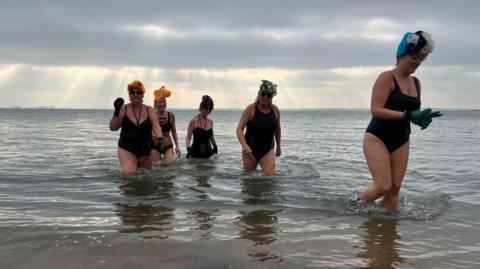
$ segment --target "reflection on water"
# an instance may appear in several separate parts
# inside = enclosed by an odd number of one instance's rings
[[[212,236],[210,231],[213,227],[213,223],[216,219],[215,214],[219,209],[202,209],[200,210],[195,210],[191,212],[195,221],[198,223],[198,227],[195,229],[205,232],[200,235],[203,239],[208,239]],[[197,175],[194,179],[197,183],[197,187],[192,187],[191,189],[199,193],[198,197],[200,201],[205,201],[210,199],[207,191],[203,188],[208,188],[212,187],[209,182],[210,176],[209,174]],[[207,169],[207,173],[212,170],[213,169]]]
[[[216,220],[215,213],[219,211],[216,209],[214,210],[196,210],[190,213],[194,216],[193,217],[198,224],[197,230],[204,232],[200,236],[205,239],[207,239],[211,238],[212,234],[211,235],[211,230],[213,227],[213,222]]]
[[[274,204],[279,202],[278,193],[276,181],[276,178],[263,177],[261,178],[248,178],[243,180],[242,185],[241,196],[245,204],[249,204],[253,205],[260,204]]]
[[[162,232],[173,229],[169,226],[175,218],[174,209],[166,206],[161,205],[163,201],[174,199],[177,195],[174,188],[173,177],[168,178],[155,179],[150,178],[136,179],[134,178],[124,179],[119,187],[121,194],[125,196],[126,202],[116,203],[117,211],[117,215],[124,225],[117,230],[122,233],[141,233],[143,238],[168,238],[168,235],[162,233]]]
[[[259,210],[250,212],[240,211],[240,216],[236,217],[236,219],[241,229],[239,230],[240,238],[250,240],[254,243],[255,246],[260,245],[268,245],[276,240],[278,218],[276,214],[282,211],[280,210]]]
[[[141,237],[148,238],[154,237],[157,238],[168,238],[168,236],[157,233],[172,229],[168,227],[174,218],[174,213],[172,208],[142,204],[135,205],[117,204],[118,209],[117,214],[125,226],[120,228],[118,231],[122,233],[146,233]]]
[[[363,223],[362,228],[365,228],[366,232],[364,239],[365,246],[362,248],[362,252],[356,256],[367,260],[368,264],[365,268],[396,268],[401,263],[405,262],[407,260],[398,254],[398,247],[401,245],[396,241],[401,238],[397,233],[396,228],[397,224],[397,220],[393,219],[378,219],[372,218]]]
[[[234,219],[239,228],[239,238],[251,241],[255,244],[249,251],[249,256],[253,257],[258,261],[264,261],[273,259],[277,259],[281,256],[272,253],[261,246],[267,246],[275,241],[278,229],[278,218],[277,214],[283,210],[256,210],[252,211],[240,211],[238,216]],[[252,179],[244,179],[242,186],[241,196],[245,204],[250,205],[256,205],[263,204],[270,205],[274,203],[278,200],[277,195],[275,178],[254,178]]]
[[[139,179],[135,178],[125,178],[121,183],[119,187],[121,194],[127,197],[148,197],[162,199],[160,200],[174,199],[178,194],[175,193],[174,179],[173,175],[169,177],[163,177],[158,179],[148,178],[143,178]]]

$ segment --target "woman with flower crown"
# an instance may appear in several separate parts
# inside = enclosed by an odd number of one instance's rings
[[[117,98],[114,102],[115,111],[110,123],[110,131],[116,131],[121,128],[120,138],[118,142],[118,148],[117,153],[123,173],[126,174],[134,174],[138,168],[151,168],[152,160],[150,155],[153,148],[163,148],[162,132],[159,125],[155,111],[152,107],[142,104],[145,91],[144,85],[140,81],[136,80],[129,84],[127,88],[129,93],[130,103],[124,105],[124,98]],[[156,138],[152,140],[152,130]]]
[[[255,102],[247,106],[243,112],[236,130],[237,137],[242,147],[242,158],[245,172],[255,170],[259,164],[264,175],[275,175],[275,159],[281,155],[281,139],[280,112],[277,106],[272,103],[272,99],[277,93],[277,85],[267,80],[262,80]],[[273,149],[276,143],[276,150]]]
[[[409,32],[404,35],[398,46],[396,55],[397,61],[396,66],[391,70],[385,71],[379,75],[373,86],[371,102],[371,110],[372,118],[364,136],[363,146],[364,152],[373,180],[373,184],[362,191],[358,197],[357,202],[371,202],[383,196],[382,206],[388,211],[392,212],[396,211],[399,193],[406,171],[408,161],[410,141],[410,122],[420,126],[422,130],[426,129],[435,117],[441,116],[439,111],[434,112],[429,108],[420,110],[420,100],[421,90],[420,81],[412,75],[434,48],[434,43],[429,33],[421,30],[414,33]]]
[[[165,164],[169,164],[173,159],[174,155],[173,146],[173,141],[175,144],[175,155],[179,158],[181,153],[179,147],[175,121],[175,114],[171,112],[166,110],[167,103],[166,98],[171,96],[171,91],[162,86],[162,87],[154,91],[154,107],[157,115],[158,121],[163,133],[164,148],[152,151],[152,159],[154,162],[161,161]]]

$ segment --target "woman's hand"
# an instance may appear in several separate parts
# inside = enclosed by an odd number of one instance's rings
[[[281,148],[277,146],[276,151],[276,157],[280,157],[281,153]]]
[[[176,145],[175,148],[175,153],[178,159],[179,157],[180,159],[181,153],[179,147]]]
[[[242,152],[245,154],[250,155],[252,154],[252,150],[251,149],[247,144],[243,145],[242,146]]]

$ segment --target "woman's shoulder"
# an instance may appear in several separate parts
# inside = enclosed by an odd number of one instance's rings
[[[147,110],[155,112],[155,110],[152,106],[144,104],[141,105],[144,107],[146,107]]]
[[[173,112],[167,111],[166,112],[168,117],[172,119],[175,119],[175,114]]]
[[[375,83],[383,88],[387,88],[391,90],[393,90],[394,86],[394,75],[392,70],[386,70],[379,74],[379,75]]]
[[[391,70],[386,70],[382,72],[381,72],[378,77],[378,79],[383,79],[392,80],[393,76],[393,71]]]
[[[250,112],[255,110],[256,104],[257,103],[252,103],[250,104],[246,107],[244,111],[250,111]]]

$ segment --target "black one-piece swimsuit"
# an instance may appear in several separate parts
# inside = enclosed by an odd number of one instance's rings
[[[410,121],[405,119],[391,120],[380,119],[373,117],[370,122],[370,123],[365,131],[378,137],[385,145],[390,153],[399,148],[408,141],[411,132]],[[415,111],[419,109],[421,105],[420,97],[420,93],[418,90],[418,80],[414,76],[414,80],[417,91],[417,97],[413,97],[402,93],[398,84],[392,73],[395,86],[393,90],[390,94],[384,107],[396,111]]]
[[[251,149],[253,154],[257,160],[259,160],[274,148],[274,135],[276,130],[277,124],[277,119],[272,108],[269,113],[262,113],[255,105],[255,112],[253,118],[247,122],[246,129],[245,138],[247,143]]]

